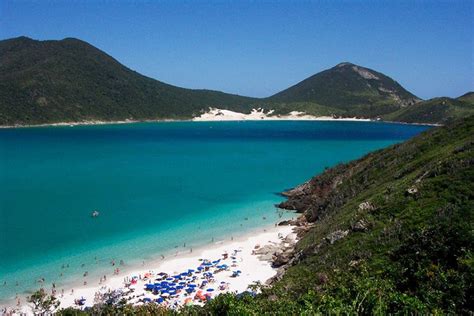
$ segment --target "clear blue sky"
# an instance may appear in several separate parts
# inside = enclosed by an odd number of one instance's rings
[[[270,95],[322,70],[329,68],[342,61],[348,61],[380,71],[394,78],[410,91],[423,98],[438,96],[457,96],[474,89],[474,1],[316,1],[310,2],[294,1],[40,1],[20,1],[0,0],[0,40],[23,35],[41,40],[74,37],[82,39],[105,51],[127,66],[143,74],[171,84],[192,88],[206,88],[259,97]]]

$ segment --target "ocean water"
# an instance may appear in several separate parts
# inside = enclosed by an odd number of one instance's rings
[[[48,285],[54,282],[60,287],[72,281],[95,280],[97,275],[110,274],[114,270],[109,262],[122,260],[129,267],[180,251],[184,251],[245,233],[294,214],[279,212],[273,205],[283,199],[277,193],[301,183],[330,166],[360,157],[369,152],[407,139],[425,130],[426,126],[405,125],[369,122],[249,121],[245,122],[176,122],[64,127],[0,129],[0,301],[29,292],[40,287],[36,280],[43,277]],[[95,209],[100,210],[100,217],[92,218],[90,214]],[[90,274],[86,279],[82,275],[86,270]]]

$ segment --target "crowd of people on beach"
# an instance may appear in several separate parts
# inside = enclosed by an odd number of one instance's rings
[[[222,257],[215,260],[201,259],[198,266],[194,269],[190,268],[179,273],[171,274],[164,272],[160,272],[156,273],[151,270],[142,275],[139,275],[123,278],[123,288],[113,290],[107,289],[105,286],[95,295],[94,302],[89,302],[83,297],[74,299],[75,304],[80,308],[93,305],[93,303],[118,301],[124,299],[131,304],[159,304],[169,308],[176,309],[184,305],[197,304],[202,304],[212,299],[214,294],[224,292],[229,289],[229,283],[224,281],[219,281],[219,275],[228,274],[228,276],[235,278],[240,276],[241,272],[238,268],[238,254],[241,250],[235,249],[230,256],[227,252],[222,254]],[[136,291],[140,287],[146,291]]]
[[[131,304],[158,304],[175,309],[185,305],[196,304],[203,304],[218,294],[232,290],[233,281],[228,278],[238,278],[242,272],[238,269],[241,249],[234,249],[230,254],[226,252],[222,253],[220,257],[214,260],[200,259],[196,265],[178,273],[155,272],[151,270],[144,274],[125,276],[120,287],[115,280],[112,286],[108,280],[107,275],[103,275],[98,278],[98,283],[92,282],[88,283],[92,277],[87,270],[88,264],[81,263],[82,275],[77,292],[72,288],[66,290],[60,285],[64,282],[59,282],[59,287],[56,282],[49,283],[43,276],[35,281],[46,293],[53,295],[63,302],[60,306],[69,306],[73,304],[78,308],[84,309],[112,297],[124,299]],[[96,256],[94,260],[97,265],[101,261],[113,268],[113,280],[122,273],[122,268],[126,268],[124,260],[118,259],[99,260]],[[28,297],[21,297],[17,294],[15,298],[17,310],[27,306]],[[59,272],[61,278],[71,273],[69,263],[63,263]],[[82,286],[88,286],[97,290],[96,295],[90,294],[86,295]],[[161,260],[165,262],[165,255],[160,255]],[[220,244],[212,238],[211,243]],[[192,248],[188,247],[189,254],[193,252]],[[3,286],[7,286],[7,281],[3,281]],[[229,240],[234,241],[233,235]],[[186,249],[186,242],[182,245]],[[183,252],[176,252],[176,256]],[[146,266],[144,260],[142,265]],[[13,311],[14,307],[10,305]]]

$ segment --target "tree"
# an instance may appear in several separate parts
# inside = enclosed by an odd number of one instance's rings
[[[60,303],[54,295],[48,295],[44,289],[40,289],[31,295],[27,300],[28,302],[33,304],[32,308],[34,313],[40,315],[51,314],[59,307]]]

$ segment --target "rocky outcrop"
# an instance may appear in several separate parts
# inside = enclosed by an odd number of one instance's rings
[[[331,244],[334,244],[336,241],[341,239],[345,237],[349,234],[349,231],[347,230],[338,230],[331,233],[327,236],[326,235],[325,240]]]
[[[366,232],[369,228],[369,224],[366,220],[362,219],[360,220],[359,220],[352,225],[351,226],[351,230],[354,232]]]
[[[370,202],[367,201],[360,204],[359,203],[358,210],[360,212],[369,211],[369,212],[374,210],[377,208]]]

